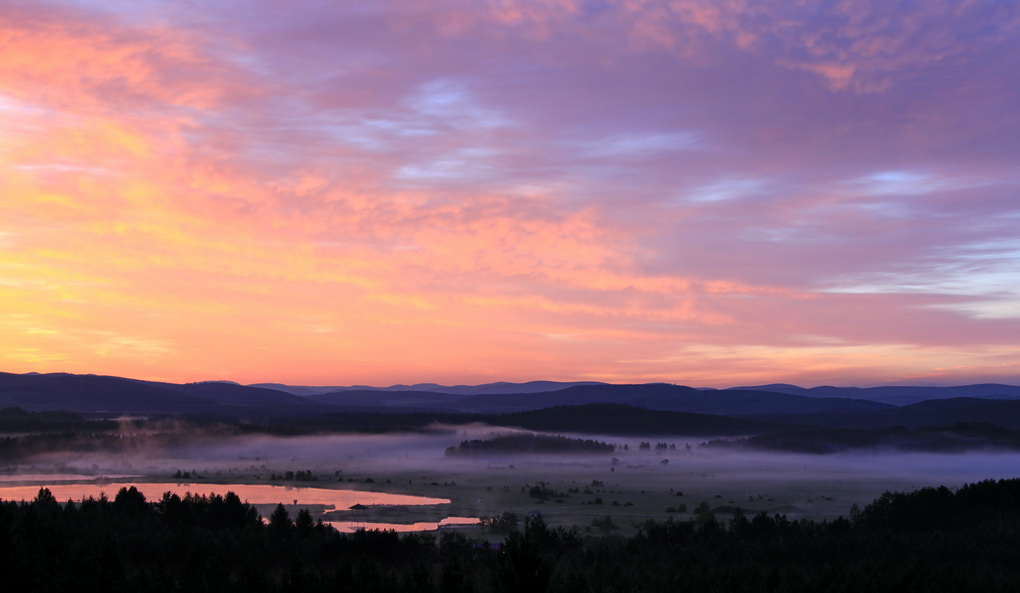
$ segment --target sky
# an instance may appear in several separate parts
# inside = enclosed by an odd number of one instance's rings
[[[196,0],[5,0],[0,3],[0,371],[107,374],[179,382],[203,380],[329,385],[553,380],[652,381],[719,387],[783,382],[804,385],[1020,383],[1020,3],[1011,1],[565,0],[200,1]]]

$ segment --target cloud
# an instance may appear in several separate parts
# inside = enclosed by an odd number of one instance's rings
[[[703,384],[794,376],[818,378],[961,376],[984,369],[1006,377],[1015,329],[1017,98],[1020,88],[1003,69],[1015,59],[1017,10],[1010,5],[839,3],[826,6],[736,1],[482,2],[452,0],[434,3],[252,5],[243,15],[224,5],[8,3],[0,12],[0,287],[0,340],[9,370],[60,369],[160,377],[348,383],[596,378],[625,381],[693,377]]]
[[[83,113],[124,109],[178,107],[203,108],[219,104],[232,94],[229,89],[231,68],[195,47],[195,39],[181,29],[159,26],[138,27],[115,22],[84,10],[49,6],[44,3],[33,5],[18,3],[3,8],[0,30],[3,51],[0,55],[0,83],[6,92],[31,101],[36,107]]]

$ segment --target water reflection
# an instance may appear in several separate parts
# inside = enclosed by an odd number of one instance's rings
[[[88,497],[98,498],[103,494],[112,499],[120,488],[134,486],[151,502],[157,501],[168,491],[183,496],[188,493],[201,495],[235,493],[244,501],[250,504],[272,504],[321,505],[326,508],[347,509],[355,504],[370,505],[426,505],[447,504],[451,501],[446,499],[368,491],[284,486],[260,484],[208,484],[159,482],[155,483],[142,483],[126,481],[113,481],[100,484],[92,483],[62,484],[42,484],[14,486],[0,486],[0,500],[33,500],[42,487],[47,487],[58,501],[74,500],[78,501]]]
[[[406,524],[351,521],[349,522],[335,521],[323,522],[342,532],[354,532],[361,529],[374,530],[392,530],[398,532],[408,532],[433,531],[443,528],[457,526],[478,525],[479,518],[457,517],[447,517],[438,522],[421,522]]]

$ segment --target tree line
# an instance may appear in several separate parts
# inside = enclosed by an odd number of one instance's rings
[[[494,437],[486,440],[476,439],[463,441],[456,447],[448,447],[444,453],[449,456],[488,453],[537,453],[544,454],[567,453],[580,453],[584,454],[599,453],[613,453],[616,449],[615,445],[591,439],[571,438],[559,435],[550,435],[526,433],[518,433]]]
[[[829,521],[793,520],[781,515],[735,516],[731,521],[646,521],[632,538],[615,535],[613,518],[599,519],[606,535],[582,536],[576,528],[548,527],[540,517],[527,517],[522,525],[510,514],[489,525],[506,535],[499,548],[455,532],[399,534],[387,530],[340,533],[300,510],[295,518],[280,504],[265,523],[254,508],[233,494],[205,496],[167,494],[152,503],[134,488],[121,489],[115,497],[60,503],[44,488],[32,502],[0,501],[0,558],[4,558],[5,590],[30,591],[286,591],[500,592],[505,591],[693,591],[840,592],[1017,591],[1020,585],[1020,480],[988,480],[953,490],[944,487],[885,494],[847,517]]]

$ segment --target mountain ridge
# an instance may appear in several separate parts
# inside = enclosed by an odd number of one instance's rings
[[[476,385],[463,385],[447,386],[433,383],[405,384],[397,384],[385,387],[359,385],[345,386],[295,386],[278,383],[259,383],[247,385],[251,387],[262,387],[284,391],[298,395],[319,395],[344,391],[374,391],[378,392],[407,391],[439,393],[455,395],[504,394],[537,393],[560,390],[572,386],[587,385],[604,385],[608,383],[589,381],[565,382],[541,380],[520,383],[508,382],[495,382]]]
[[[238,417],[263,417],[305,415],[332,412],[506,414],[564,406],[595,404],[620,404],[651,410],[704,414],[810,426],[846,427],[899,424],[910,425],[923,421],[993,421],[998,413],[1012,419],[1015,406],[995,402],[1020,402],[1020,387],[992,384],[938,388],[922,387],[851,388],[830,387],[806,388],[784,384],[765,385],[757,389],[700,389],[666,383],[628,384],[539,381],[524,383],[499,382],[475,386],[458,386],[455,393],[437,390],[444,387],[426,383],[427,390],[373,389],[349,389],[301,395],[265,386],[272,384],[241,385],[228,381],[208,381],[180,384],[98,375],[0,373],[0,407],[20,407],[33,411],[62,410],[110,417],[119,414],[189,414]],[[869,394],[883,399],[932,396],[922,401],[902,405],[858,397],[838,396]]]
[[[727,390],[744,390],[767,391],[823,398],[840,398],[863,399],[901,406],[934,399],[947,399],[963,397],[978,397],[988,399],[1020,399],[1020,386],[991,383],[965,385],[945,386],[900,386],[850,387],[819,386],[806,388],[788,384],[774,384],[731,388]]]

